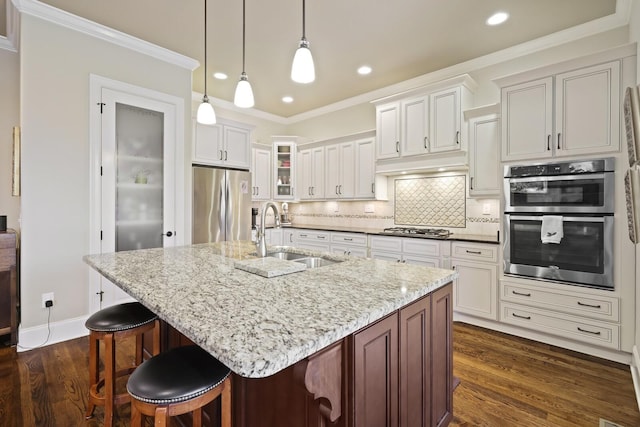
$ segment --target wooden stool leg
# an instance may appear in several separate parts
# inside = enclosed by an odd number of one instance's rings
[[[115,390],[115,354],[114,335],[110,333],[105,335],[104,339],[105,345],[105,384],[104,388],[105,406],[104,425],[107,427],[111,427],[113,424],[113,409],[114,405],[113,402]]]
[[[232,412],[231,397],[232,392],[232,388],[231,373],[225,380],[223,384],[223,390],[221,396],[221,427],[231,427],[232,423],[231,416]]]
[[[167,427],[169,424],[168,406],[159,406],[156,408],[155,415],[155,421],[154,426],[157,427]]]
[[[89,339],[89,391],[99,382],[99,340],[95,338],[94,332],[90,332]],[[85,415],[85,419],[90,419],[93,415],[96,406],[93,400],[89,397],[87,409]]]
[[[140,365],[141,364],[143,360],[144,344],[144,334],[139,334],[136,336],[135,357],[135,365],[136,367]]]
[[[197,408],[192,411],[192,423],[193,427],[201,427],[202,425],[202,408]]]
[[[160,354],[160,321],[161,320],[157,319],[154,321],[153,338],[153,354],[154,356]]]
[[[133,399],[131,405],[131,427],[142,427],[142,414],[135,403]]]

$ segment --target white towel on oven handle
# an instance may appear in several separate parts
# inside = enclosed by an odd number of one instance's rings
[[[563,216],[544,215],[542,217],[541,236],[541,240],[543,244],[553,243],[554,244],[560,244],[563,237]]]

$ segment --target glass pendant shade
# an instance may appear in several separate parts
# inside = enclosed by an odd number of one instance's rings
[[[250,108],[254,106],[254,98],[251,85],[247,78],[247,74],[243,72],[237,85],[234,98],[234,103],[237,107],[242,108]]]
[[[198,123],[211,125],[216,123],[216,116],[215,112],[206,95],[204,95],[202,103],[199,106],[197,112],[197,121]]]
[[[300,42],[299,47],[296,52],[294,58],[291,71],[291,78],[294,82],[301,83],[312,83],[315,79],[315,71],[314,64],[308,41],[303,38]]]

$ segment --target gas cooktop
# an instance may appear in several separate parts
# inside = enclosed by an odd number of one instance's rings
[[[446,238],[453,234],[449,231],[444,229],[426,228],[406,227],[393,227],[389,228],[385,228],[382,232],[386,234],[409,235],[420,235],[425,237],[438,238]]]

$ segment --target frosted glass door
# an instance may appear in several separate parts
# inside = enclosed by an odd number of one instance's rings
[[[115,222],[116,233],[115,250],[119,251],[159,247],[163,246],[163,131],[164,113],[119,103],[116,103],[116,188]]]

